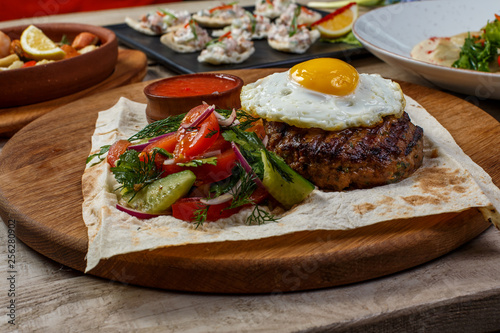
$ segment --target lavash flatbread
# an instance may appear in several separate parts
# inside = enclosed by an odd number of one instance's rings
[[[493,184],[490,176],[464,153],[444,127],[414,100],[406,96],[407,103],[406,110],[414,123],[425,129],[424,150],[425,156],[423,165],[413,176],[398,183],[369,189],[340,192],[325,192],[316,190],[303,202],[283,214],[278,222],[261,225],[246,225],[245,219],[250,210],[244,210],[230,218],[205,224],[197,229],[192,224],[177,220],[171,216],[163,216],[147,220],[140,220],[116,209],[117,197],[111,191],[118,186],[105,162],[86,168],[82,180],[82,186],[84,201],[82,207],[83,218],[88,230],[89,239],[86,271],[92,270],[102,259],[130,252],[187,244],[257,239],[308,230],[346,230],[389,220],[463,211],[471,207],[478,207],[488,219],[498,227],[500,223],[500,189]],[[92,140],[91,154],[97,152],[101,146],[130,136],[146,125],[145,105],[122,98],[111,109],[100,112]]]

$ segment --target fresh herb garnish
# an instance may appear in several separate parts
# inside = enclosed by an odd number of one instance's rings
[[[174,158],[174,155],[163,148],[155,147],[154,146],[153,151],[154,151],[163,156],[169,158]]]
[[[255,205],[254,208],[251,213],[248,217],[246,221],[246,223],[250,225],[254,224],[259,225],[264,224],[268,222],[276,222],[280,219],[269,212],[262,208],[258,205]]]
[[[257,206],[251,197],[257,187],[252,175],[248,174],[238,162],[232,172],[232,176],[227,179],[211,185],[210,192],[211,193],[210,198],[215,198],[223,194],[228,193],[232,194],[233,198],[230,204],[225,209],[233,209],[241,206],[250,205],[255,205],[255,206],[251,213],[247,218],[246,223],[250,225],[253,224],[263,224],[269,222],[274,222],[280,219],[265,210]],[[193,221],[199,226],[205,222],[208,212],[208,206],[204,207],[200,203],[200,208],[194,212],[194,217]]]
[[[257,20],[255,16],[250,12],[249,11],[245,11],[245,14],[249,17],[251,25],[251,30],[252,34],[255,33],[256,29]]]
[[[195,229],[196,229],[204,224],[204,223],[207,219],[209,206],[200,203],[199,207],[200,208],[195,211],[194,212],[194,217],[193,222],[194,222],[196,226]]]
[[[460,58],[451,65],[455,68],[470,69],[478,71],[489,72],[489,63],[497,57],[497,47],[492,44],[489,40],[485,40],[478,36],[470,36],[470,34],[465,40],[460,53]]]
[[[186,114],[186,113],[168,117],[164,119],[156,121],[150,124],[145,127],[140,131],[129,138],[128,141],[132,142],[133,141],[156,137],[160,135],[176,131],[179,127],[182,121]]]
[[[296,9],[295,7],[294,13],[289,30],[289,37],[291,37],[295,35],[298,31],[298,16],[300,15],[301,11],[301,6],[299,5],[297,5]]]
[[[214,135],[218,133],[219,131],[214,129],[210,129],[210,131],[206,136],[205,134],[205,138],[210,138]]]
[[[178,166],[185,167],[196,167],[200,166],[204,164],[217,165],[217,157],[213,157],[202,159],[195,159],[188,161],[190,162],[182,163],[177,163]]]
[[[469,33],[465,40],[461,50],[459,59],[452,64],[452,67],[456,68],[469,69],[486,72],[490,72],[490,64],[498,59],[498,48],[500,48],[500,21],[497,19],[492,22],[488,22],[480,36],[473,36]]]
[[[205,44],[205,48],[209,46],[216,45],[214,44],[219,44],[224,45],[224,44],[223,40],[227,38],[231,38],[231,31],[228,31],[221,36],[216,39],[214,39],[210,41]]]
[[[86,161],[86,165],[87,164],[96,157],[99,159],[99,162],[92,164],[92,166],[104,160],[104,159],[103,155],[108,152],[111,145],[105,145],[100,147],[100,151],[87,157]]]
[[[237,127],[242,130],[244,131],[248,129],[253,126],[253,125],[256,121],[260,120],[260,118],[254,117],[249,114],[246,112],[240,109],[236,109],[236,118],[238,119],[239,123]],[[223,109],[216,109],[215,111],[220,114],[227,118],[231,115],[232,111],[233,110]]]
[[[164,9],[159,8],[158,11],[161,13],[174,19],[178,19],[177,18],[173,13],[169,12]]]
[[[64,34],[62,37],[60,43],[59,41],[59,45],[71,45],[71,44],[67,36],[67,35]]]
[[[236,127],[232,127],[223,132],[223,137],[228,141],[234,142],[238,144],[242,153],[248,161],[255,173],[260,177],[263,175],[263,168],[261,156],[261,151],[264,151],[273,169],[280,174],[280,176],[288,182],[292,182],[293,180],[292,176],[279,165],[284,163],[284,161],[274,153],[267,150],[255,132],[246,132]]]
[[[245,171],[241,165],[237,163],[237,167],[239,170],[240,177],[239,181],[239,185],[234,189],[234,193],[230,193],[233,195],[233,199],[230,205],[227,209],[234,208],[254,203],[250,198],[251,195],[255,190],[257,186],[254,180],[254,176],[247,173]]]
[[[195,40],[199,40],[198,39],[196,28],[196,22],[192,19],[191,19],[188,24],[191,29],[192,33],[193,33],[194,37]]]
[[[159,150],[153,150],[151,156],[146,154],[143,162],[139,157],[139,152],[135,150],[131,149],[124,152],[120,157],[116,163],[116,167],[111,168],[111,172],[114,174],[115,178],[121,185],[117,190],[121,189],[123,195],[133,193],[132,200],[135,195],[138,192],[148,185],[161,178],[163,171],[157,169],[155,162],[155,158]]]

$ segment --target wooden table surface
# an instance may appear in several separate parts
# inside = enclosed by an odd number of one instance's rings
[[[99,331],[114,332],[134,331],[161,332],[322,332],[326,331],[345,332],[406,332],[410,331],[479,332],[500,330],[500,318],[497,313],[500,301],[500,232],[492,227],[470,242],[443,257],[409,270],[378,279],[350,285],[313,291],[265,295],[215,295],[175,292],[138,287],[85,275],[44,257],[8,235],[13,221],[5,221],[0,226],[0,314],[0,332],[95,332]],[[138,17],[156,6],[44,17],[36,19],[0,22],[0,28],[25,23],[72,21],[100,25],[122,23],[125,16]],[[379,73],[386,77],[436,88],[431,84],[413,75],[391,67],[371,56],[351,62],[360,72]],[[500,121],[500,102],[455,94],[481,108]],[[167,5],[172,8],[185,8],[192,11],[220,3],[216,1],[188,1]],[[170,71],[150,61],[145,81],[172,75]],[[295,271],[300,278],[307,279],[307,271]],[[253,4],[253,0],[242,0],[243,5]],[[15,314],[14,325],[8,323]],[[0,144],[0,149],[5,143],[4,139]]]

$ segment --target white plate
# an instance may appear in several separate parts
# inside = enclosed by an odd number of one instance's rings
[[[435,0],[404,3],[383,7],[373,10],[359,17],[353,27],[353,32],[366,49],[388,64],[400,67],[424,78],[442,88],[457,92],[476,96],[480,98],[500,99],[500,74],[452,68],[427,63],[410,58],[410,52],[415,45],[425,39],[436,36],[445,37],[468,31],[477,31],[489,21],[494,20],[494,13],[500,14],[500,0]]]

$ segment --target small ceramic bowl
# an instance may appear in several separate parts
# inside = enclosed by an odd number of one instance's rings
[[[65,34],[70,41],[81,32],[91,32],[100,38],[101,44],[99,48],[90,52],[67,59],[57,61],[42,65],[10,70],[0,71],[0,108],[28,105],[61,97],[86,89],[104,80],[112,74],[116,66],[118,54],[118,42],[115,34],[111,30],[93,25],[66,23],[52,23],[48,24],[34,24],[55,42],[60,41]],[[28,25],[1,29],[13,40],[19,39],[22,33]]]
[[[146,86],[144,92],[148,100],[146,110],[146,115],[149,122],[152,122],[163,119],[169,116],[185,113],[194,107],[200,105],[204,102],[222,109],[241,108],[240,96],[243,80],[237,76],[220,73],[199,73],[197,74],[187,74],[167,78],[156,81]]]

